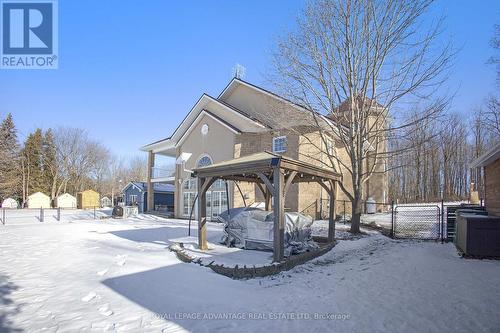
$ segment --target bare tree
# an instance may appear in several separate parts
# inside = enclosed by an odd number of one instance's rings
[[[500,137],[500,101],[494,96],[490,96],[487,101],[486,109],[483,114],[484,116],[484,126],[488,132],[489,131],[491,136]]]
[[[449,99],[444,98],[432,98],[437,87],[446,77],[446,71],[453,55],[450,45],[437,44],[437,38],[441,31],[441,21],[428,22],[425,16],[433,0],[318,0],[309,4],[298,21],[298,27],[279,42],[278,49],[275,55],[276,83],[289,98],[311,111],[326,147],[327,137],[333,137],[345,150],[347,160],[340,158],[338,153],[322,149],[331,161],[331,165],[352,183],[352,189],[340,184],[341,188],[351,201],[353,214],[351,232],[359,232],[360,219],[362,208],[363,185],[377,172],[377,166],[392,153],[385,148],[387,140],[398,135],[400,130],[432,122],[444,109]],[[418,114],[411,118],[403,118],[404,111],[410,105],[418,105]]]
[[[74,128],[59,128],[55,131],[55,135],[56,156],[60,170],[59,184],[57,187],[57,195],[62,192],[70,192],[75,193],[82,190],[86,187],[97,188],[103,182],[105,169],[109,160],[109,151],[99,143],[89,138],[85,130]]]

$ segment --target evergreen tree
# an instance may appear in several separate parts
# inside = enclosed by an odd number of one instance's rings
[[[30,134],[26,140],[22,152],[22,169],[23,173],[24,201],[26,197],[36,192],[47,192],[43,177],[43,134],[41,129],[36,129],[35,132]]]
[[[5,118],[0,125],[0,198],[13,197],[17,198],[19,196],[20,184],[18,164],[19,148],[17,137],[17,133],[11,113]]]
[[[58,189],[57,189],[59,178],[60,171],[58,167],[56,152],[55,138],[51,129],[48,129],[45,133],[43,140],[43,162],[44,182],[44,186],[48,195],[54,200],[57,195]]]

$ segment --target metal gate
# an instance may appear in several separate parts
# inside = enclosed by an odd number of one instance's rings
[[[443,230],[442,213],[439,205],[399,205],[394,208],[393,215],[393,237],[396,238],[414,239],[433,240],[438,240],[442,239]]]

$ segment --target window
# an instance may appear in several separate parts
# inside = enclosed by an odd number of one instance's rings
[[[286,136],[279,136],[281,137],[277,137],[273,138],[273,144],[272,149],[273,147],[273,152],[278,152],[276,153],[285,152],[287,149],[287,141]]]
[[[183,214],[184,216],[188,216],[191,214],[191,210],[196,194],[197,193],[191,192],[186,192],[188,193],[183,193]]]
[[[137,195],[129,195],[129,203],[130,205],[134,205],[137,204]]]
[[[225,189],[225,181],[224,181],[221,179],[217,179],[212,185],[210,188],[211,190],[224,189]]]
[[[326,141],[326,151],[328,155],[333,156],[334,156],[334,143],[332,139],[327,138]]]
[[[205,155],[198,160],[197,167],[203,167],[208,166],[212,164],[212,159],[207,155]]]
[[[186,180],[185,180],[183,185],[183,189],[186,190],[196,190],[197,188],[197,182],[196,178],[190,178]]]

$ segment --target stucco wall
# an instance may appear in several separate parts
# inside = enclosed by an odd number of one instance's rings
[[[214,119],[210,116],[204,115],[177,149],[177,157],[183,152],[192,153],[191,158],[185,163],[185,167],[188,171],[194,169],[200,157],[206,155],[210,156],[214,163],[232,159],[234,154],[234,146],[235,138],[238,134],[234,133]],[[182,184],[179,180],[183,181],[190,177],[189,173],[184,171],[182,165],[176,165],[176,176],[175,217],[184,217],[182,214],[182,203],[183,197]],[[208,134],[204,135],[201,132],[201,128],[205,123],[209,126]],[[230,193],[230,199],[232,196],[232,184],[229,189]]]

